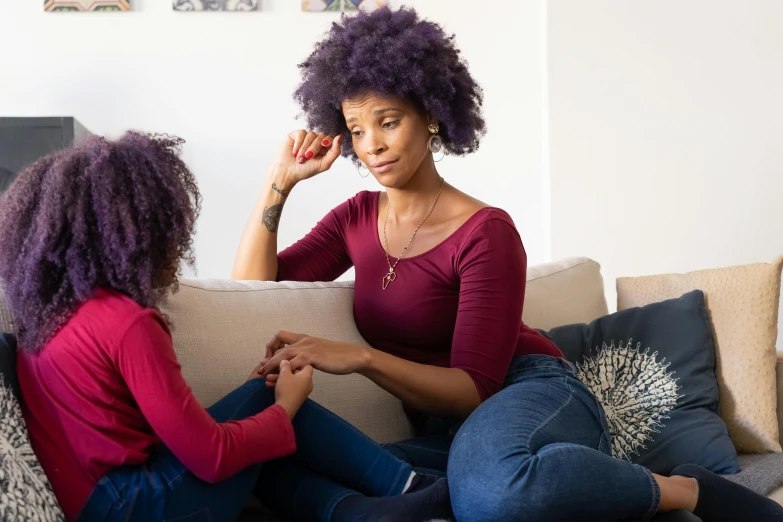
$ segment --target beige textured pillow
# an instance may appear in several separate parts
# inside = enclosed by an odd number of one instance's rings
[[[717,355],[717,376],[721,393],[719,412],[726,423],[733,443],[740,453],[760,453],[781,450],[776,412],[776,348],[778,312],[783,256],[771,264],[757,264],[676,274],[617,279],[618,311],[674,298],[695,289],[704,291],[714,331]]]

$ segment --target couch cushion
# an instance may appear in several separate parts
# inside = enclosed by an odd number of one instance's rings
[[[726,476],[728,479],[741,484],[758,493],[767,496],[773,496],[776,491],[783,487],[783,453],[768,453],[762,454],[742,455],[738,458],[742,469],[740,473]],[[776,501],[781,502],[777,498]]]
[[[694,289],[704,290],[714,330],[717,352],[717,372],[721,395],[719,412],[727,424],[732,441],[740,452],[749,453],[780,451],[776,387],[776,345],[782,257],[771,264],[759,264],[678,274],[617,279],[618,309],[622,310],[676,297]]]
[[[332,340],[365,344],[354,323],[352,313],[353,283],[305,283],[243,282],[204,279],[181,281],[179,291],[163,303],[162,309],[171,321],[174,346],[186,380],[190,383],[197,398],[203,405],[209,406],[240,385],[265,354],[265,345],[277,331],[284,330],[326,338]],[[379,442],[398,441],[412,436],[413,432],[399,401],[367,379],[359,375],[337,376],[316,372],[311,398],[333,411]]]
[[[667,475],[678,465],[689,462],[696,463],[717,473],[736,473],[739,469],[736,453],[724,423],[717,413],[719,391],[715,375],[715,354],[711,329],[702,292],[693,291],[677,299],[626,310],[600,318],[589,325],[579,324],[550,329],[549,335],[571,361],[577,364],[577,375],[591,390],[604,408],[611,429],[614,456],[642,465],[656,473]]]
[[[0,449],[0,520],[35,520],[43,522],[63,521],[64,517],[49,482],[32,449],[20,406],[15,364],[16,358],[16,344],[13,336],[4,333],[0,335]]]
[[[599,264],[587,258],[569,258],[558,262],[535,266],[528,268],[523,320],[528,326],[547,330],[556,326],[577,323],[587,323],[608,313],[602,277]]]

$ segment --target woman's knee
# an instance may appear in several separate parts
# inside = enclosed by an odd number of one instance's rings
[[[448,471],[449,485],[453,508],[457,519],[481,522],[492,522],[511,519],[516,522],[551,522],[553,513],[557,513],[555,485],[559,482],[557,477],[553,477],[546,457],[535,454],[522,444],[502,444],[503,440],[495,440],[488,431],[474,431],[470,429],[457,434],[449,456]]]

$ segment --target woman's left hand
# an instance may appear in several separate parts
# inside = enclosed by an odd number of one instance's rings
[[[345,375],[358,372],[365,368],[369,361],[370,354],[367,347],[356,344],[336,342],[301,334],[280,331],[267,345],[267,359],[263,361],[258,373],[262,376],[266,377],[268,385],[273,386],[278,378],[276,374],[283,359],[291,362],[291,368],[293,372],[308,364],[321,371],[337,375]]]

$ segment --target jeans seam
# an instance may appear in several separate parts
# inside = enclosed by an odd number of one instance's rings
[[[651,471],[641,466],[638,466],[646,475],[651,484],[652,496],[651,504],[647,511],[643,517],[643,520],[650,520],[657,514],[659,507],[661,495],[660,488]]]
[[[601,431],[601,435],[599,438],[597,447],[595,449],[599,450],[604,440],[606,440],[609,445],[609,455],[612,456],[612,442],[611,427],[600,402],[590,389],[576,376],[572,375],[570,378],[566,376],[566,384],[573,395],[577,392],[572,385],[574,380],[581,387],[582,391],[586,391],[589,396],[591,401],[596,408],[596,411],[598,415],[598,421]]]
[[[559,407],[543,422],[532,432],[528,438],[527,445],[529,450],[530,445],[530,441],[534,439],[538,432],[546,427],[563,409],[569,405],[573,397],[573,391],[567,386],[569,391],[569,395],[567,400]]]

